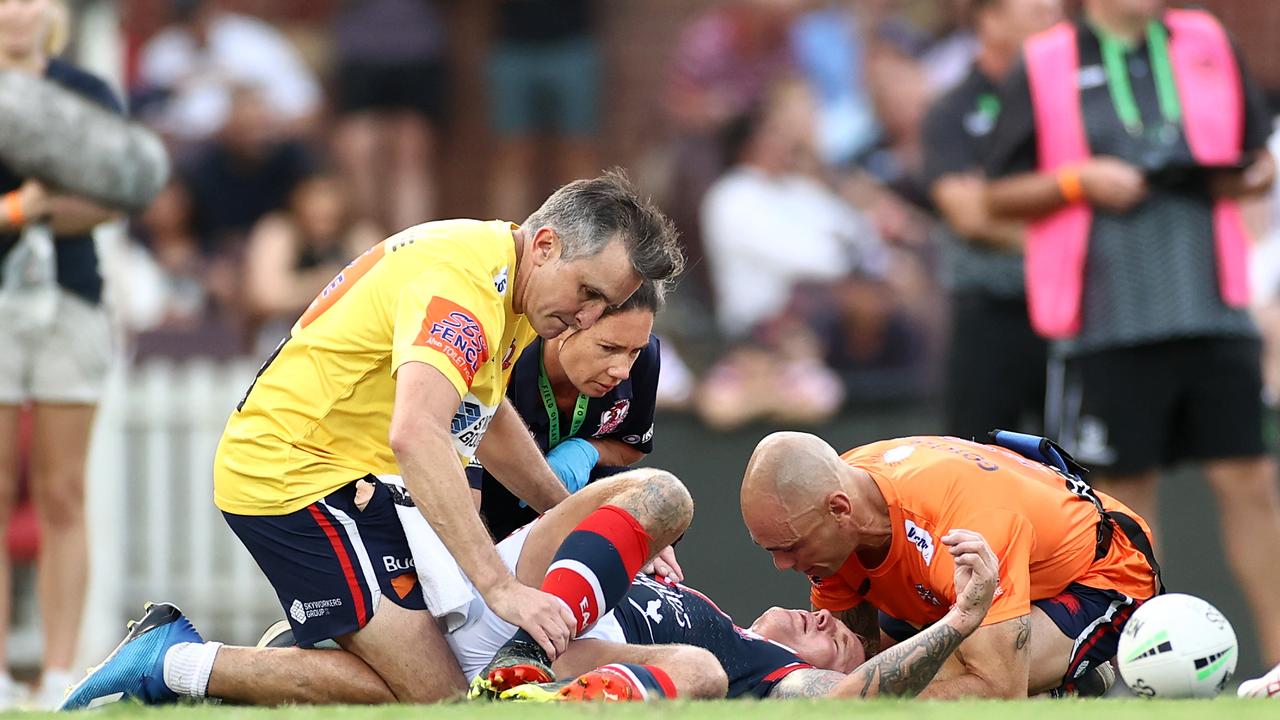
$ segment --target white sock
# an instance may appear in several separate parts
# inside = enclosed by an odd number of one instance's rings
[[[216,642],[195,643],[187,642],[174,645],[166,653],[163,664],[164,682],[174,692],[183,697],[205,698],[210,676],[218,650],[222,647],[222,643]]]

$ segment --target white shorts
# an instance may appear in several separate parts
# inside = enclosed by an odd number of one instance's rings
[[[499,617],[483,604],[477,593],[477,599],[474,603],[466,624],[445,636],[469,682],[489,663],[500,648],[518,629]],[[514,532],[497,545],[497,550],[507,568],[514,573],[529,532],[537,521]],[[611,611],[577,639],[598,639],[621,643],[626,643],[624,632]]]
[[[0,380],[0,404],[16,405],[31,401],[55,404],[93,404],[99,401],[112,360],[112,334],[106,310],[60,288],[51,322],[40,328],[25,327],[15,321],[14,309],[6,305],[6,313],[0,313]]]

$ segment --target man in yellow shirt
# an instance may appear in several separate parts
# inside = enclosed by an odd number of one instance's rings
[[[426,702],[450,696],[466,685],[424,599],[395,506],[413,501],[491,609],[527,633],[552,656],[563,650],[579,622],[560,599],[520,583],[505,567],[473,507],[463,468],[473,456],[531,506],[543,512],[568,496],[504,396],[511,365],[536,334],[551,339],[572,327],[589,328],[608,306],[622,304],[644,281],[663,282],[679,272],[683,262],[672,225],[648,200],[637,195],[620,173],[571,183],[554,193],[523,225],[463,220],[424,223],[393,235],[351,262],[318,296],[265,364],[228,422],[215,459],[214,501],[274,586],[302,648],[239,648],[204,642],[172,604],[153,605],[112,655],[72,690],[62,708],[87,707],[130,697],[147,703],[206,696],[252,704]],[[304,647],[331,637],[346,651],[317,652]],[[379,478],[402,477],[403,489]]]

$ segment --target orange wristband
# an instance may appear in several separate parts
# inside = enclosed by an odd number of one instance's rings
[[[1059,170],[1056,177],[1059,190],[1067,204],[1076,204],[1083,201],[1085,197],[1079,169],[1075,167],[1068,167]]]
[[[21,227],[25,225],[26,219],[23,211],[19,192],[15,190],[3,195],[0,202],[3,206],[3,212],[10,226],[15,227]]]

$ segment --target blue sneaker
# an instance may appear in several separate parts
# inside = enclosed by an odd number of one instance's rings
[[[86,709],[130,699],[149,705],[175,702],[179,698],[164,682],[164,660],[167,649],[181,642],[204,642],[202,637],[176,606],[168,603],[148,603],[141,618],[128,624],[128,632],[122,642],[98,665],[90,669],[85,677],[69,690],[58,711]]]

